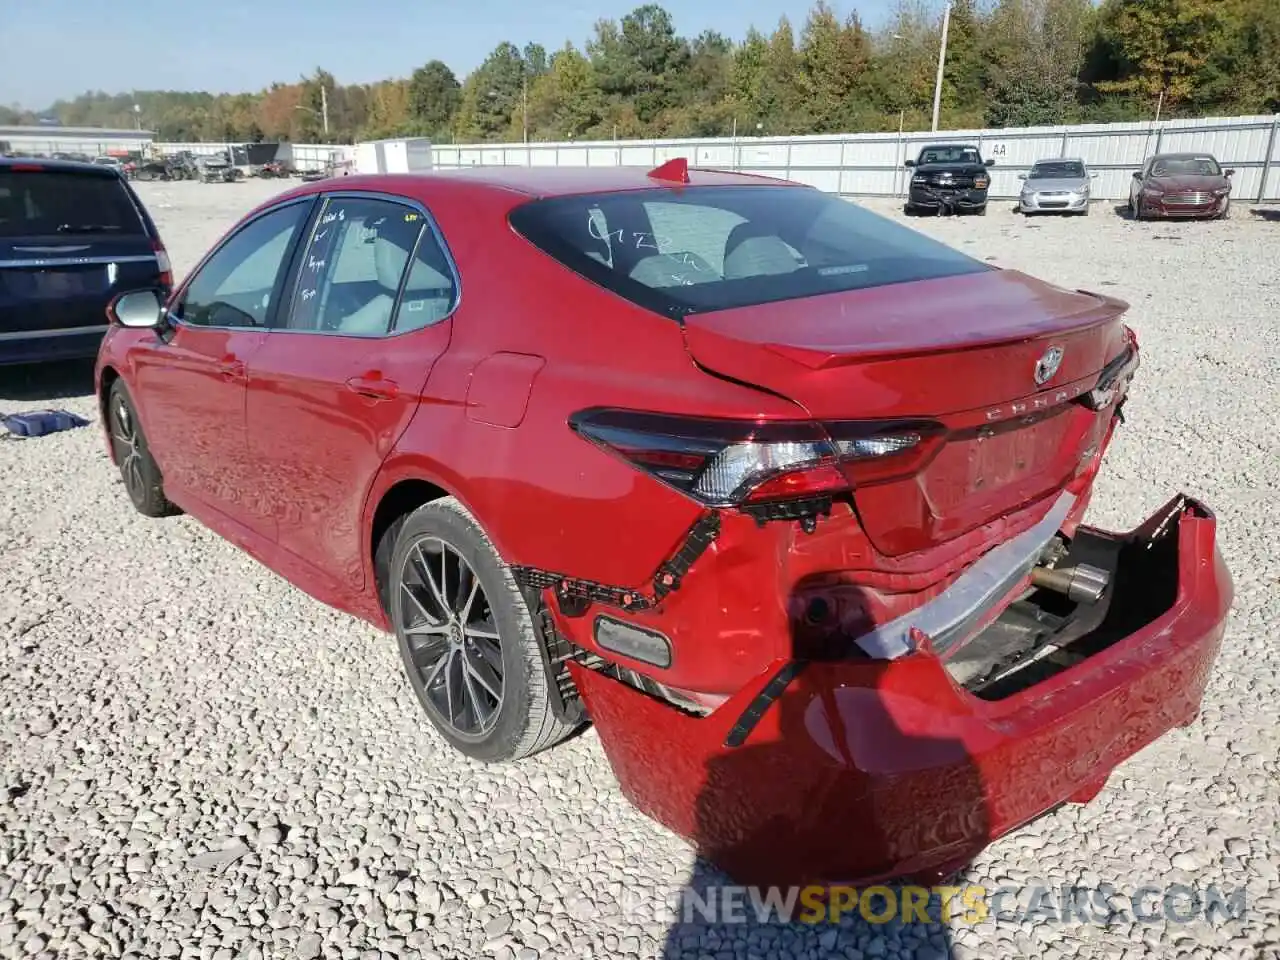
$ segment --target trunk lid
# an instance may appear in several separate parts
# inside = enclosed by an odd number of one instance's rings
[[[822,421],[932,420],[944,427],[910,474],[854,484],[855,503],[868,537],[883,554],[900,555],[944,542],[1063,488],[1097,440],[1100,415],[1070,401],[1094,388],[1102,368],[1124,350],[1123,301],[1059,288],[1017,272],[992,269],[975,274],[866,289],[687,316],[685,339],[693,359],[705,370],[785,396]],[[1038,383],[1038,365],[1057,355],[1058,366]]]

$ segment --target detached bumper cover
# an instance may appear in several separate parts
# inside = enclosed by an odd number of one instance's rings
[[[909,189],[908,202],[912,207],[925,208],[935,208],[950,206],[960,209],[979,209],[986,206],[988,199],[988,190],[975,188],[950,188],[912,184]]]
[[[690,716],[576,663],[571,669],[623,791],[637,807],[683,837],[741,882],[765,884],[848,882],[908,876],[935,877],[962,867],[992,841],[1067,801],[1088,801],[1116,766],[1173,728],[1193,721],[1217,655],[1233,593],[1230,575],[1217,549],[1213,514],[1193,501],[1179,498],[1128,537],[1138,544],[1166,536],[1176,539],[1176,593],[1169,608],[1087,659],[1001,701],[981,700],[955,684],[929,648],[893,660],[779,663],[706,718]]]

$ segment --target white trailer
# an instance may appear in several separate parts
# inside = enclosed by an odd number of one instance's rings
[[[355,167],[357,173],[405,173],[432,169],[432,148],[429,138],[397,138],[363,142],[355,146]]]

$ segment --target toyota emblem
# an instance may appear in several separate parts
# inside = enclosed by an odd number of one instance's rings
[[[1061,346],[1052,346],[1037,361],[1034,372],[1034,380],[1037,385],[1042,385],[1052,379],[1059,369],[1065,352]]]

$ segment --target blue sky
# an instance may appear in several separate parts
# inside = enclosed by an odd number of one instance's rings
[[[598,18],[618,18],[640,4],[641,0],[461,0],[179,0],[0,0],[4,10],[0,32],[0,102],[36,109],[86,90],[175,89],[226,91],[257,90],[274,80],[291,81],[321,65],[346,84],[406,75],[429,59],[443,59],[462,77],[501,41],[539,42],[553,50],[569,38],[581,46]],[[739,40],[750,25],[771,29],[784,13],[800,28],[811,0],[666,0],[679,32],[690,36],[710,27]],[[894,0],[842,0],[831,5],[843,16],[856,8],[870,27],[883,23]]]

